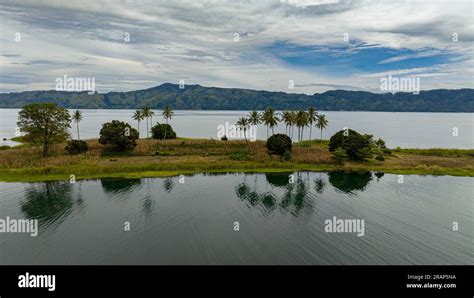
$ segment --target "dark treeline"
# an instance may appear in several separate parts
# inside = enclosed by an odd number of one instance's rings
[[[411,112],[474,112],[474,89],[447,90],[443,89],[423,91],[416,95],[411,93],[382,94],[359,91],[351,91],[337,90],[311,95],[229,88],[204,87],[199,85],[186,85],[181,90],[177,84],[166,83],[149,89],[126,92],[115,92],[90,94],[84,92],[40,91],[30,91],[15,93],[0,93],[0,108],[19,108],[29,103],[50,102],[55,102],[61,107],[83,109],[135,109],[147,106],[153,109],[161,109],[167,106],[172,106],[176,109],[211,110],[263,110],[270,105],[276,110],[295,109],[304,109],[309,106],[314,106],[323,111],[388,111]]]

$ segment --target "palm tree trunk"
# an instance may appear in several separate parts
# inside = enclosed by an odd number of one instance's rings
[[[321,129],[321,142],[322,140],[322,127]]]
[[[76,122],[77,126],[77,128],[78,140],[80,140],[79,130],[79,126],[78,122]]]
[[[140,120],[138,120],[138,132],[140,136]]]
[[[312,130],[312,126],[310,126],[310,131],[309,140],[311,140]]]
[[[148,117],[146,118],[147,128],[147,139],[149,136],[149,124]]]
[[[165,132],[163,140],[167,139],[166,138],[167,130],[168,119],[166,118],[165,118],[166,124],[165,128]]]
[[[244,129],[244,137],[246,144],[248,148],[249,153],[250,151],[250,147],[248,141],[246,137],[246,129]]]

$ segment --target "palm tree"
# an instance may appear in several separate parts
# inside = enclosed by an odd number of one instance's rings
[[[150,128],[154,127],[153,126],[153,116],[156,114],[150,109],[149,113],[150,121]]]
[[[310,129],[309,141],[310,139],[311,141],[312,129],[313,124],[317,119],[317,113],[315,109],[316,108],[310,107],[308,110],[308,121]]]
[[[244,138],[246,142],[249,151],[250,151],[250,147],[248,143],[248,141],[246,137],[246,132],[249,127],[251,123],[251,119],[243,117],[240,117],[238,121],[237,120],[236,125],[239,130],[243,130],[244,134]]]
[[[263,121],[264,123],[267,127],[267,138],[268,136],[268,128],[270,127],[272,131],[272,136],[274,133],[274,127],[278,125],[278,123],[280,120],[276,114],[274,109],[270,107],[268,107],[265,111],[263,117]]]
[[[328,124],[328,120],[327,120],[325,115],[323,114],[319,114],[321,115],[317,115],[317,120],[315,126],[321,130],[321,142],[322,140],[322,130],[326,128]]]
[[[298,141],[302,141],[303,137],[304,129],[305,126],[308,126],[308,121],[309,123],[308,117],[308,113],[307,113],[303,110],[301,110],[297,112],[296,117],[296,125],[298,128]]]
[[[292,126],[292,116],[291,111],[287,110],[283,111],[281,115],[282,115],[282,119],[281,120],[285,123],[286,127],[286,129],[285,131],[287,135],[289,134],[288,129],[291,124]]]
[[[142,111],[140,110],[136,110],[132,117],[132,119],[137,120],[138,122],[138,132],[140,132],[140,120],[141,122],[144,118],[144,115]]]
[[[77,110],[73,113],[72,117],[74,122],[76,122],[77,126],[77,130],[78,140],[80,140],[79,127],[79,122],[83,119],[82,112],[78,110]]]
[[[294,131],[294,127],[296,124],[297,113],[295,111],[291,111],[290,114],[291,115],[290,120],[291,137],[292,139],[293,137]]]
[[[165,119],[166,123],[164,138],[165,140],[166,138],[167,129],[168,123],[168,119],[171,119],[174,114],[174,113],[171,108],[172,107],[166,106],[163,110],[162,114]]]
[[[142,110],[142,114],[145,119],[146,119],[147,129],[147,139],[149,136],[149,123],[148,118],[150,117],[150,113],[151,111],[149,107],[147,106],[145,106]]]
[[[262,119],[262,118],[259,112],[255,110],[251,111],[249,116],[250,124],[256,126],[261,123]]]

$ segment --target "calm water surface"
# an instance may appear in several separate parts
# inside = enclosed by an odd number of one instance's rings
[[[40,225],[39,234],[36,238],[25,234],[0,234],[0,264],[474,264],[473,233],[473,211],[474,195],[473,178],[444,176],[440,177],[405,175],[403,184],[398,184],[398,176],[379,173],[324,173],[296,172],[294,184],[288,183],[288,174],[231,174],[186,176],[184,185],[180,183],[178,177],[158,179],[110,179],[78,181],[74,184],[63,182],[33,183],[0,183],[0,217],[37,219]],[[355,218],[365,220],[365,235],[326,233],[324,221],[335,216],[342,219]],[[131,222],[131,231],[124,231],[124,221]],[[240,223],[240,232],[233,231],[236,220]],[[452,225],[454,221],[459,223],[459,231],[453,231]]]
[[[389,147],[416,148],[432,148],[436,147],[449,148],[474,148],[474,114],[470,113],[403,113],[381,112],[321,112],[326,114],[330,126],[323,133],[323,138],[327,139],[336,132],[346,127],[351,128],[363,133],[373,134],[377,138],[383,138]],[[179,136],[194,138],[217,138],[218,125],[233,124],[237,121],[239,117],[248,115],[249,111],[176,111],[170,123]],[[80,124],[81,138],[98,138],[101,125],[105,122],[116,120],[126,121],[137,128],[137,122],[131,119],[134,110],[83,110],[84,119]],[[18,109],[0,109],[0,140],[0,144],[12,145],[11,141],[1,141],[4,138],[12,138],[15,134]],[[257,129],[257,138],[266,139],[266,129],[263,125]],[[160,110],[154,110],[156,115],[153,119],[154,123],[158,121],[164,122]],[[146,136],[146,125],[143,121],[140,126],[141,137]],[[313,127],[312,138],[320,138],[320,132]],[[285,126],[281,123],[275,132],[285,132]],[[76,134],[74,122],[71,131],[74,137]],[[457,128],[458,136],[453,136],[453,128]],[[305,138],[309,138],[309,129],[305,129]],[[294,136],[298,135],[295,130]]]

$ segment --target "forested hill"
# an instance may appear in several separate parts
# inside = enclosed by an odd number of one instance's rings
[[[38,91],[30,91],[15,93],[0,93],[0,108],[19,108],[26,104],[38,102],[55,102],[62,107],[84,109],[132,109],[141,108],[147,105],[152,108],[159,109],[168,105],[175,109],[210,110],[247,110],[256,109],[261,110],[269,106],[278,110],[307,108],[312,106],[319,110],[334,111],[394,111],[417,112],[474,112],[474,89],[467,89],[449,90],[443,89],[423,91],[416,95],[409,93],[381,94],[359,91],[351,91],[337,90],[311,95],[229,88],[204,87],[199,85],[186,85],[184,89],[180,89],[178,85],[166,83],[159,86],[143,90],[124,92],[95,93],[90,95],[86,92]]]

